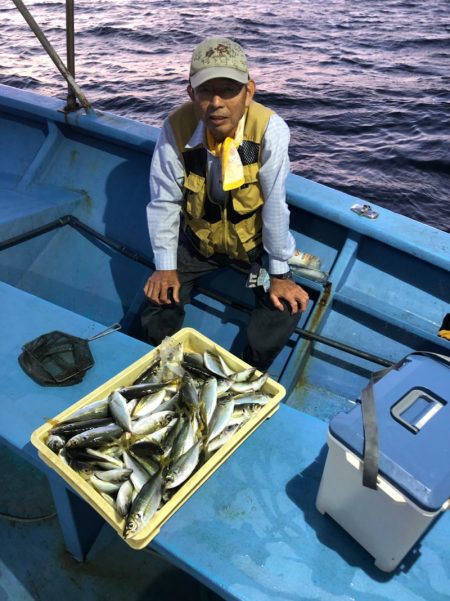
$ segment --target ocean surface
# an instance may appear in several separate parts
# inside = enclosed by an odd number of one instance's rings
[[[450,232],[450,0],[260,0],[256,2],[236,1],[75,0],[76,54],[76,79],[93,106],[158,126],[170,110],[186,99],[186,88],[191,49],[206,36],[223,35],[239,40],[248,54],[251,74],[257,84],[257,100],[278,111],[291,128],[291,159],[294,172]],[[53,96],[66,97],[66,84],[10,0],[0,0],[0,82]],[[65,2],[24,0],[56,50],[65,58]]]

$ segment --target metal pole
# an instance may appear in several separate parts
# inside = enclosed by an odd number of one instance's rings
[[[69,72],[75,81],[75,55],[74,32],[74,0],[66,0],[66,37],[67,59],[67,67]],[[78,106],[76,101],[76,97],[74,92],[70,85],[68,87],[67,103],[65,110],[70,112],[71,111],[77,110]]]
[[[12,0],[15,5],[26,21],[54,63],[60,72],[66,80],[86,112],[93,112],[90,104],[82,91],[79,87],[59,56],[38,25],[22,1],[23,0]]]
[[[345,344],[341,342],[320,335],[296,326],[294,331],[303,337],[314,342],[318,342],[347,353],[386,367],[391,367],[395,363],[381,357]],[[231,300],[220,294],[196,285],[195,289],[201,293],[227,305],[247,313],[250,313],[251,309],[240,302]]]

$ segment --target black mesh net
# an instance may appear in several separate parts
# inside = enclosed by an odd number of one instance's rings
[[[24,345],[18,359],[21,366],[28,375],[39,384],[45,386],[67,386],[81,382],[87,370],[93,366],[94,360],[89,347],[88,340],[84,339],[58,331],[53,331],[42,335]]]

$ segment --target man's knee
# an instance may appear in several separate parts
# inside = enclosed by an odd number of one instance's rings
[[[185,313],[183,306],[173,303],[169,305],[157,305],[148,300],[141,312],[140,318],[142,331],[146,340],[155,347],[167,336],[170,336],[177,332],[181,327],[184,319]]]
[[[251,318],[247,332],[248,345],[244,352],[244,360],[261,370],[266,370],[274,359],[281,351],[288,341],[297,326],[301,316],[301,312],[292,316],[289,309],[286,305],[283,312],[273,309],[268,310],[260,308],[255,310]]]

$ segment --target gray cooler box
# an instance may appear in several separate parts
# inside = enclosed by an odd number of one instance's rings
[[[361,405],[356,405],[350,412],[337,414],[330,423],[328,437],[328,452],[316,503],[317,509],[322,513],[327,513],[337,522],[375,558],[375,565],[383,571],[393,571],[439,514],[450,506],[450,359],[411,353],[399,369],[390,371],[373,386],[379,439],[379,472],[376,491],[362,485],[364,435]]]

